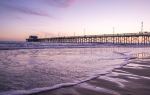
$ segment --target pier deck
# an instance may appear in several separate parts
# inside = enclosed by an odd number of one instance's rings
[[[95,35],[89,35],[79,36],[75,36],[59,37],[43,38],[39,38],[35,41],[39,42],[43,42],[58,43],[99,43],[106,44],[104,43],[120,44],[137,44],[137,45],[139,44],[150,45],[150,33],[148,32],[144,33],[132,33],[116,34],[111,34]],[[28,39],[26,40],[30,42]]]

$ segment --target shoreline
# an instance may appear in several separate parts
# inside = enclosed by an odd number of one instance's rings
[[[12,90],[0,93],[2,95],[137,95],[139,94],[135,94],[134,90],[127,89],[133,86],[133,88],[132,89],[138,86],[145,91],[141,94],[148,95],[149,95],[150,86],[146,84],[143,83],[143,84],[134,83],[134,80],[132,79],[139,79],[147,83],[149,83],[150,77],[150,75],[148,75],[150,72],[148,68],[150,67],[150,55],[147,53],[150,52],[145,49],[147,48],[142,48],[142,52],[141,49],[137,53],[137,49],[135,53],[131,52],[131,50],[126,50],[124,51],[125,48],[122,48],[121,51],[117,49],[118,50],[110,50],[114,53],[121,55],[119,56],[124,56],[124,60],[123,62],[107,72],[103,73],[99,72],[99,74],[91,76],[86,79],[81,81],[77,81],[70,83],[59,83],[53,86],[38,87],[38,86],[32,88],[34,89],[18,90]],[[127,84],[125,84],[131,81],[129,80],[132,80],[131,85],[132,84],[134,84],[129,87],[127,86],[131,83]],[[144,69],[139,69],[139,68],[144,65],[144,67],[141,67]],[[146,72],[146,74],[144,73],[141,74],[141,72]],[[128,91],[133,93],[127,93]],[[119,61],[117,60],[115,63],[116,63]],[[142,87],[138,85],[143,85]],[[106,47],[102,47],[100,48],[104,48]],[[115,48],[117,47],[113,47],[111,48]],[[146,86],[146,88],[142,88]],[[99,69],[98,67],[97,70]]]
[[[120,68],[117,68],[113,69],[111,73],[105,74],[95,78],[79,84],[71,86],[65,87],[60,88],[49,91],[43,91],[38,93],[30,94],[31,95],[149,95],[150,93],[150,58],[137,58],[135,59],[130,59],[128,64]]]

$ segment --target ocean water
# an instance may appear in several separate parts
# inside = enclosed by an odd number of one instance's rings
[[[42,48],[42,44],[41,42],[39,47],[38,44],[40,43],[21,43],[21,41],[18,45],[18,43],[6,43],[0,44],[1,48],[0,53],[0,95],[14,95],[29,94],[46,90],[49,90],[57,88],[64,86],[74,85],[104,74],[111,72],[114,68],[118,68],[128,63],[128,60],[137,56],[144,56],[145,52],[148,56],[149,54],[149,48],[143,48],[145,47],[140,48],[118,47],[108,46],[104,46],[97,48],[86,48],[86,46],[83,48],[75,47],[77,48],[67,48],[65,43],[65,48],[60,48],[57,44],[53,45],[56,47],[51,48],[47,48],[53,46],[52,44],[44,44],[44,48],[42,49],[36,48],[38,47]],[[72,46],[74,45],[69,45]]]

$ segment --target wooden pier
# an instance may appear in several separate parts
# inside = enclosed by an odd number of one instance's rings
[[[58,43],[94,43],[105,44],[109,43],[116,44],[123,44],[121,45],[130,44],[139,45],[141,44],[146,45],[150,45],[150,32],[145,32],[143,33],[132,33],[116,34],[110,34],[96,35],[92,35],[76,36],[60,37],[43,38],[38,38],[35,40],[33,41],[36,42],[34,41],[39,42],[43,42]],[[32,42],[32,40],[30,41],[30,39],[26,39],[28,40],[26,41]]]

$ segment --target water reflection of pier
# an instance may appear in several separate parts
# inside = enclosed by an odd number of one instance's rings
[[[141,53],[133,54],[132,56],[140,58],[147,58],[148,57],[149,58],[150,57],[150,53],[143,52]]]
[[[145,45],[150,44],[150,33],[148,32],[144,33],[134,33],[118,34],[112,34],[96,35],[92,35],[76,36],[60,37],[43,38],[41,38],[37,39],[38,42],[43,42],[58,43],[106,43],[121,44],[143,44]],[[28,39],[27,40],[28,42]]]

